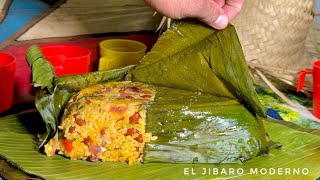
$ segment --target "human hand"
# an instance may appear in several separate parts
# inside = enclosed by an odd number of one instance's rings
[[[212,27],[218,29],[224,29],[228,24],[232,20],[238,15],[243,5],[244,0],[144,0],[147,4],[158,12],[170,18],[175,19],[180,19],[188,17],[193,17],[197,18],[206,23]]]

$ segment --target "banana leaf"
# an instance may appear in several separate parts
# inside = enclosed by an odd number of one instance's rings
[[[37,111],[33,111],[0,118],[0,153],[9,161],[28,173],[27,177],[59,180],[60,179],[92,179],[96,180],[103,179],[205,179],[211,179],[215,178],[222,179],[308,179],[313,180],[320,177],[320,130],[312,129],[305,129],[289,122],[277,121],[269,119],[264,122],[265,127],[271,139],[282,143],[282,149],[272,149],[269,155],[257,157],[243,164],[170,164],[158,163],[131,165],[130,166],[125,163],[115,163],[101,162],[93,163],[85,161],[70,160],[61,156],[46,157],[37,147],[35,138],[38,133],[42,133],[47,131],[40,115]],[[13,171],[6,171],[5,177],[14,177],[11,179],[23,179],[21,174]],[[282,172],[282,175],[277,174],[272,174],[272,168]],[[285,168],[290,169],[292,174],[284,174]],[[305,174],[301,173],[307,169],[309,171]],[[264,175],[264,168],[269,171]],[[300,173],[293,174],[294,170]],[[230,173],[233,169],[234,174]],[[208,172],[211,168],[211,173]]]
[[[144,57],[140,65],[138,66],[130,73],[132,80],[157,85],[207,94],[214,95],[207,97],[211,104],[204,105],[206,102],[199,96],[192,100],[200,102],[187,107],[190,115],[197,114],[207,120],[211,117],[222,117],[222,122],[227,123],[231,123],[225,130],[232,127],[232,120],[236,119],[234,125],[238,127],[239,132],[243,132],[240,127],[255,127],[249,131],[253,137],[257,138],[261,144],[260,153],[267,152],[267,141],[263,135],[264,130],[261,118],[256,118],[246,114],[247,112],[239,106],[230,104],[226,108],[219,104],[215,97],[223,97],[228,98],[237,102],[239,101],[251,111],[254,116],[258,116],[265,117],[265,111],[259,101],[248,70],[242,49],[235,30],[232,25],[221,31],[215,30],[196,21],[180,22],[175,24],[161,36],[149,53]],[[158,107],[152,107],[148,113],[148,122],[147,129],[159,136],[161,143],[150,143],[146,145],[145,161],[170,162],[186,162],[183,160],[191,157],[194,152],[205,152],[210,154],[195,156],[199,158],[194,161],[204,162],[204,161],[217,163],[224,162],[232,162],[231,159],[235,160],[236,156],[232,157],[234,150],[229,144],[237,144],[239,149],[240,141],[245,135],[240,133],[231,135],[238,138],[239,142],[230,142],[224,141],[225,135],[217,137],[207,131],[228,133],[221,130],[223,126],[216,121],[211,124],[207,122],[206,127],[210,130],[201,129],[197,129],[200,134],[207,132],[207,136],[201,136],[203,143],[194,143],[195,139],[191,138],[191,135],[184,139],[182,144],[181,140],[161,139],[167,137],[159,131],[164,129],[154,123],[155,122],[177,124],[177,129],[171,128],[169,133],[172,138],[176,138],[178,129],[184,126],[178,122],[183,118],[188,119],[185,114],[184,108],[170,106],[170,100],[165,98],[163,105]],[[172,94],[171,97],[181,96],[180,103],[185,99],[190,100],[188,95],[184,96],[180,94]],[[203,122],[195,117],[189,117],[189,123],[196,122],[196,123]],[[244,156],[237,161],[244,161],[249,155],[241,151]],[[202,105],[202,107],[195,108],[193,105]],[[156,99],[155,106],[159,105]],[[191,131],[192,136],[196,130]],[[227,157],[226,152],[231,153]],[[171,114],[165,112],[176,112]],[[190,147],[197,150],[192,151]],[[210,156],[216,159],[209,159]],[[189,103],[184,101],[184,105]],[[256,151],[253,147],[252,152]],[[176,146],[172,145],[177,142]],[[182,146],[186,144],[190,146]],[[200,157],[208,157],[202,159]]]
[[[45,59],[39,47],[34,45],[28,51],[26,55],[27,60],[29,65],[32,69],[32,83],[34,87],[40,87],[41,89],[45,89],[52,94],[53,90],[53,80],[55,76],[55,71],[53,67],[50,63],[50,62]]]
[[[237,100],[226,97],[222,97],[190,91],[155,86],[156,92],[156,96],[154,101],[147,109],[147,120],[146,131],[157,137],[157,140],[146,143],[144,151],[144,163],[153,163],[157,162],[168,163],[242,163],[257,156],[268,152],[269,146],[264,129],[250,112]]]
[[[99,83],[113,81],[119,81],[123,79],[129,70],[135,66],[129,66],[122,68],[114,70],[93,72],[85,75],[77,75],[63,76],[59,77],[55,76],[55,71],[53,67],[50,62],[45,59],[40,49],[37,45],[32,45],[28,50],[26,54],[26,58],[30,67],[32,68],[32,81],[34,86],[36,90],[35,103],[36,107],[39,111],[42,116],[45,123],[47,129],[46,133],[42,134],[39,143],[39,147],[42,147],[48,140],[56,135],[58,131],[59,120],[67,103],[74,93],[86,87]]]
[[[139,66],[132,71],[132,79],[136,81],[180,89],[203,92],[221,97],[225,97],[236,98],[242,102],[250,111],[262,117],[266,117],[265,110],[261,105],[256,94],[241,46],[234,27],[230,25],[225,29],[221,31],[213,29],[196,21],[180,22],[175,24],[161,36],[150,52],[146,54]]]

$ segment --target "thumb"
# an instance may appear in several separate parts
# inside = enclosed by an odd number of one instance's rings
[[[211,0],[208,1],[210,1],[202,11],[201,10],[198,16],[199,19],[212,27],[218,29],[223,29],[228,25],[229,21],[228,17],[225,13],[223,9],[215,2]]]
[[[181,2],[181,0],[178,0],[170,2],[179,2],[180,5],[178,9],[181,11],[176,11],[182,18],[185,17],[195,17],[206,23],[214,28],[218,29],[222,29],[226,27],[227,26],[229,21],[228,17],[220,6],[219,4],[212,0],[185,0],[183,1],[184,3]],[[179,3],[175,4],[176,5]]]
[[[145,0],[145,2],[159,12],[171,18],[178,19],[189,17],[193,17],[197,18],[206,23],[212,27],[218,29],[222,29],[227,26],[229,21],[228,17],[220,6],[224,3],[224,0],[215,1],[213,0],[157,0]]]

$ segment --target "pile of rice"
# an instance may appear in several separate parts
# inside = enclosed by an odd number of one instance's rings
[[[49,157],[57,153],[71,158],[69,159],[79,159],[93,161],[127,162],[130,164],[143,161],[143,150],[146,142],[157,139],[149,133],[145,132],[146,118],[146,109],[148,105],[154,101],[155,95],[155,90],[151,87],[145,84],[134,82],[124,81],[126,82],[114,82],[96,85],[82,90],[72,97],[66,106],[59,129],[59,133],[58,137],[52,138],[45,146],[45,152]]]

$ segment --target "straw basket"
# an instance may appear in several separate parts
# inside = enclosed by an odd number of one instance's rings
[[[258,84],[265,85],[265,81],[261,81],[261,73],[277,87],[281,89],[293,88],[296,84],[299,70],[312,67],[313,62],[319,54],[320,33],[319,29],[315,28],[309,33],[313,26],[315,12],[314,11],[315,4],[314,0],[246,0],[243,8],[239,16],[231,23],[235,25],[249,66],[253,69],[253,76]],[[262,72],[257,76],[257,71]],[[306,87],[311,87],[309,82]]]
[[[320,12],[317,12],[317,16],[315,17],[315,21],[313,26],[311,29],[309,34],[307,38],[306,45],[306,49],[310,58],[310,59],[314,60],[318,59],[319,61],[320,57],[320,14],[319,14]]]

